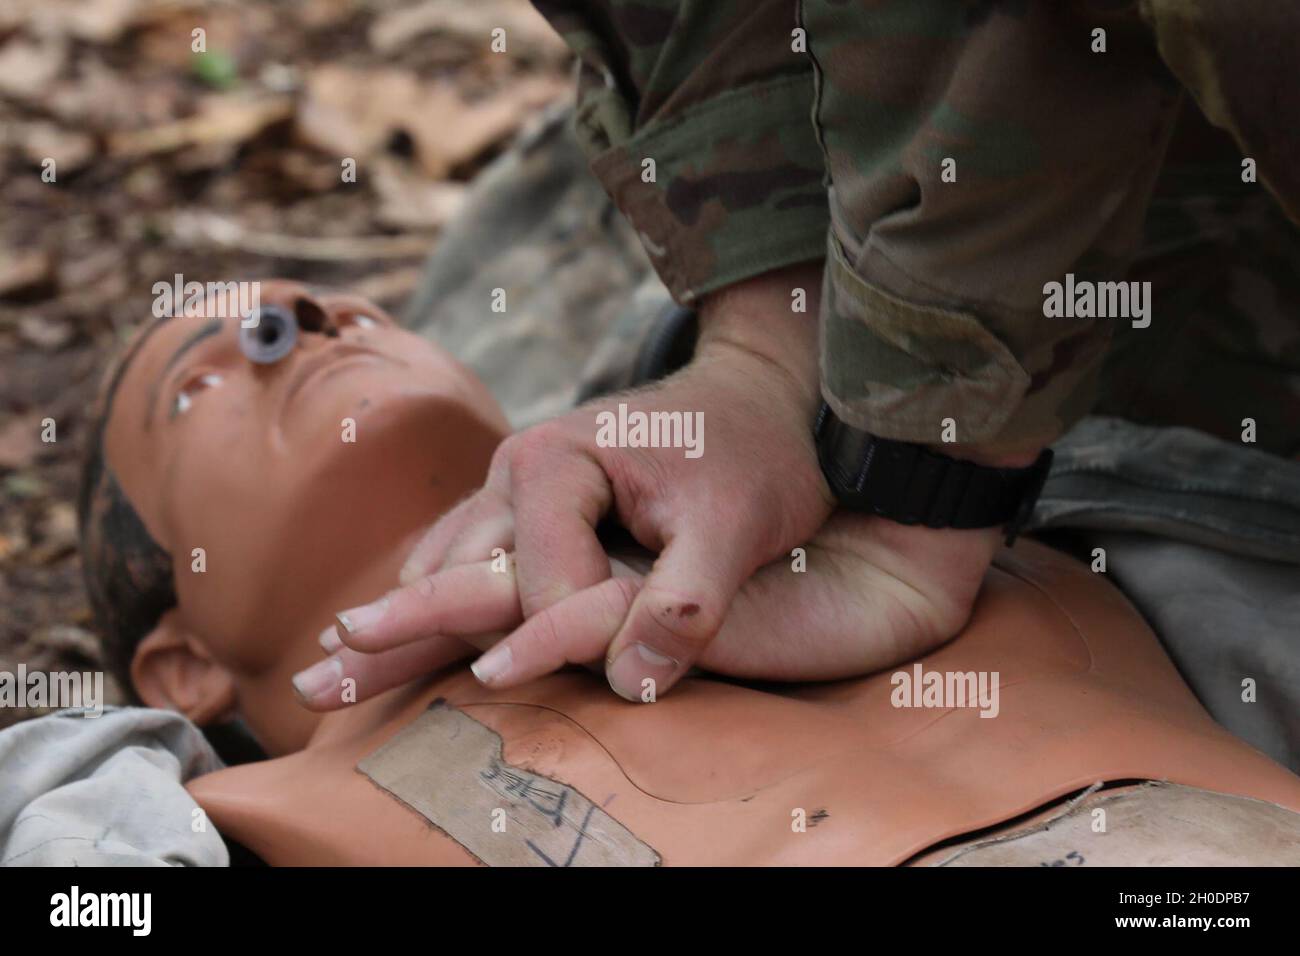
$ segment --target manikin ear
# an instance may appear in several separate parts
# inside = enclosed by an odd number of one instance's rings
[[[196,636],[186,629],[177,610],[173,608],[163,614],[155,628],[137,646],[130,668],[132,682],[141,699],[150,707],[180,712],[200,727],[232,714],[236,702],[235,682],[232,674],[212,657]]]

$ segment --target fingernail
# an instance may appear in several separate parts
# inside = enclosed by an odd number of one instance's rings
[[[349,634],[356,634],[373,626],[383,618],[387,610],[389,601],[387,596],[369,604],[343,611],[336,615],[337,623]]]
[[[478,680],[485,685],[490,685],[492,681],[500,678],[508,672],[513,662],[513,656],[510,648],[504,644],[498,644],[492,648],[471,664],[471,671]]]
[[[331,624],[324,629],[318,636],[318,643],[327,654],[332,654],[344,646],[338,634],[338,630],[336,624]]]
[[[680,662],[641,643],[636,643],[622,651],[607,669],[607,678],[612,689],[623,698],[635,702],[647,701],[645,694],[647,690],[652,692],[648,700],[653,701],[660,687],[666,687],[678,671]],[[650,685],[643,684],[647,679],[654,682]]]
[[[292,682],[295,690],[301,699],[310,702],[338,688],[341,684],[344,668],[341,660],[336,657],[331,657],[308,668],[294,675]]]

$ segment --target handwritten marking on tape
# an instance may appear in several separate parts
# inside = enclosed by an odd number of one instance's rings
[[[501,738],[496,732],[440,699],[408,726],[358,763],[357,769],[444,832],[485,864],[500,866],[654,866],[660,863],[659,853],[573,787],[504,762]],[[506,817],[504,826],[493,826],[493,821],[503,809]]]

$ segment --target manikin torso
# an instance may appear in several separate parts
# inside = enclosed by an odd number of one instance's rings
[[[1216,726],[1198,705],[1136,613],[1101,576],[1028,540],[998,559],[964,633],[921,659],[923,671],[999,678],[996,708],[894,706],[893,669],[838,683],[759,686],[696,676],[656,703],[628,704],[587,672],[564,672],[511,691],[488,691],[461,666],[321,717],[298,706],[289,689],[291,675],[321,659],[316,637],[340,609],[371,601],[392,587],[417,535],[482,481],[507,424],[482,383],[443,352],[357,297],[269,281],[261,299],[294,319],[295,346],[275,362],[250,355],[237,318],[158,323],[141,335],[115,393],[104,434],[105,463],[153,541],[173,559],[175,602],[136,648],[131,679],[156,704],[214,720],[234,705],[274,758],[193,780],[191,790],[220,832],[274,864],[662,863],[666,864],[902,863],[941,844],[1021,817],[1099,782],[1162,780],[1241,795],[1300,811],[1300,780]],[[1286,811],[1288,834],[1270,841],[1293,852],[1300,840]],[[197,548],[206,556],[202,571],[188,561]],[[106,538],[91,553],[114,552]]]
[[[861,679],[826,684],[749,686],[704,677],[689,679],[659,702],[625,703],[586,672],[562,672],[522,688],[497,692],[484,689],[462,667],[325,717],[304,750],[278,758],[224,770],[193,781],[189,788],[219,830],[273,864],[465,865],[477,862],[576,865],[604,862],[692,864],[891,864],[938,861],[936,848],[1045,809],[1098,782],[1158,780],[1260,800],[1300,813],[1300,779],[1218,727],[1197,703],[1140,617],[1103,576],[1032,541],[999,556],[968,626],[959,637],[921,660]],[[894,706],[913,701],[893,674],[997,673],[996,716],[989,707]],[[1262,842],[1284,861],[1300,854],[1300,817],[1260,804],[1237,802],[1261,812]]]

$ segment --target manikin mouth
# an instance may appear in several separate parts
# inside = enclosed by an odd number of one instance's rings
[[[342,369],[353,365],[391,362],[388,357],[372,349],[350,344],[333,344],[297,359],[286,388],[283,403],[286,407],[305,388],[317,381]]]
[[[388,356],[374,350],[354,345],[333,342],[328,346],[302,353],[293,359],[293,365],[287,372],[272,424],[273,444],[283,451],[289,447],[289,431],[286,416],[302,396],[324,380],[358,366],[400,364]]]

